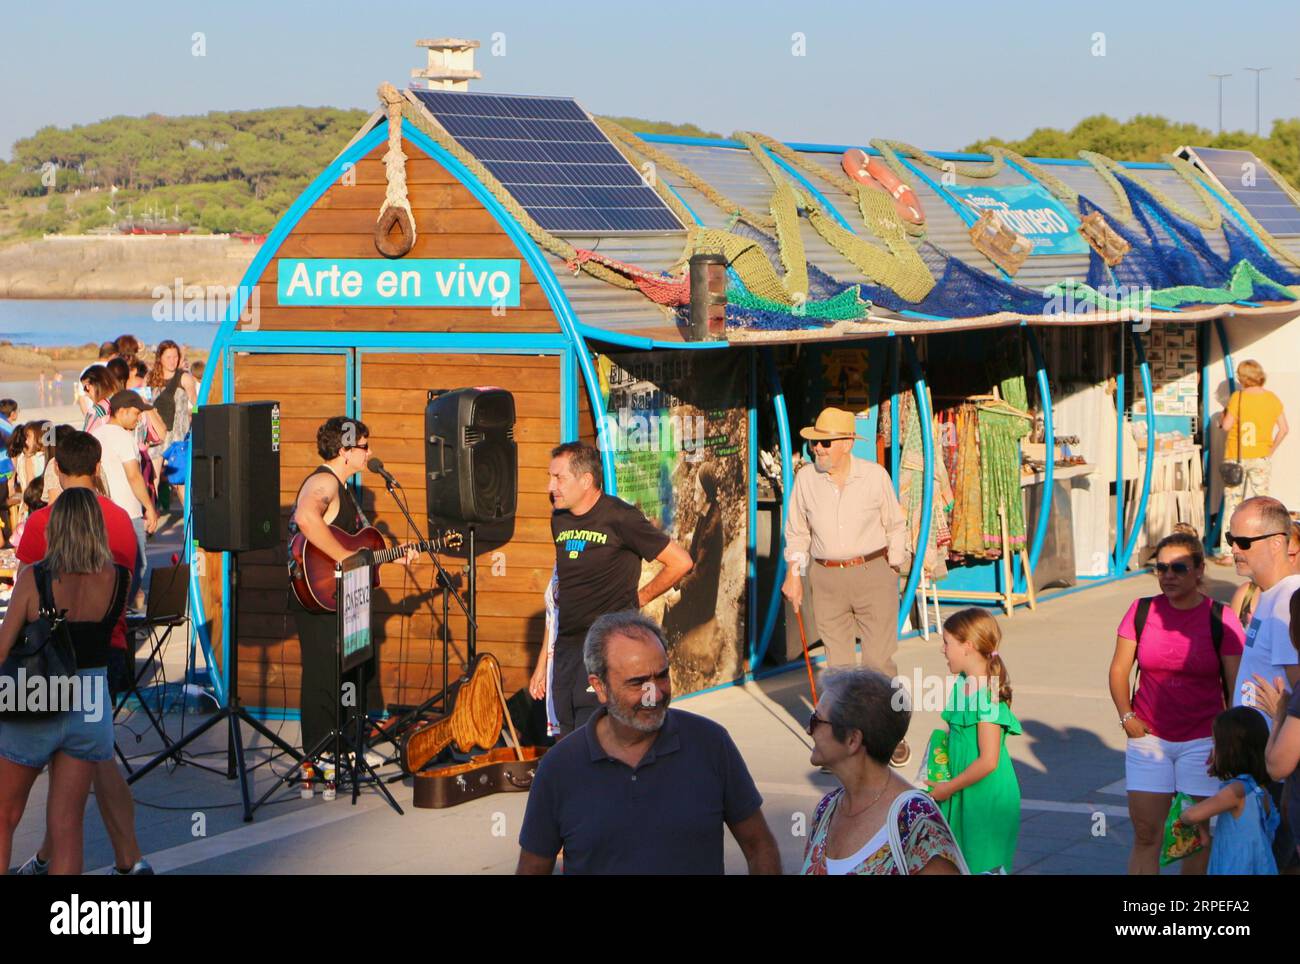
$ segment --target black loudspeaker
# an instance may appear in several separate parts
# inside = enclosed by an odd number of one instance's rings
[[[425,455],[428,515],[431,527],[500,522],[513,518],[517,508],[517,446],[513,436],[515,409],[513,394],[501,388],[481,387],[430,393],[425,413]]]
[[[192,416],[191,463],[189,479],[194,539],[207,551],[250,551],[277,546],[280,536],[280,408],[278,402],[262,401],[202,406]]]

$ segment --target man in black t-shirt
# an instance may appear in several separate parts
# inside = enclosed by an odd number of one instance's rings
[[[612,612],[638,609],[673,587],[693,567],[689,553],[652,524],[637,508],[602,492],[600,458],[596,448],[576,441],[557,446],[552,452],[548,490],[553,507],[552,533],[556,549],[558,628],[550,683],[554,708],[563,736],[585,723],[599,704],[589,684],[582,654],[587,630],[599,616]],[[535,698],[545,697],[547,686],[547,652],[544,644],[529,688]],[[644,587],[637,590],[643,561],[655,560],[663,564],[662,570]]]

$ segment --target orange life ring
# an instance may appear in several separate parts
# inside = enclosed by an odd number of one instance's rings
[[[841,162],[844,172],[855,181],[888,194],[894,199],[896,212],[904,220],[917,225],[925,225],[925,218],[921,204],[914,191],[897,177],[882,159],[871,156],[859,149],[851,149],[844,152]]]

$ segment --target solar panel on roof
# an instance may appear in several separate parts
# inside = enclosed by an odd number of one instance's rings
[[[1251,151],[1201,148],[1187,148],[1183,151],[1215,181],[1243,205],[1265,230],[1274,235],[1300,235],[1300,208],[1256,156]]]
[[[414,94],[434,117],[502,183],[511,194],[542,227],[550,231],[621,233],[681,231],[684,227],[642,177],[572,99],[465,93],[412,89]]]

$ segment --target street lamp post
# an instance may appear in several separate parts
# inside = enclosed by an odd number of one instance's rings
[[[1209,74],[1218,81],[1218,133],[1222,135],[1223,129],[1223,80],[1232,76],[1231,74]]]
[[[1256,102],[1255,106],[1256,110],[1256,136],[1260,136],[1261,131],[1260,120],[1260,75],[1271,68],[1265,67],[1261,68],[1249,67],[1242,68],[1256,73]]]

